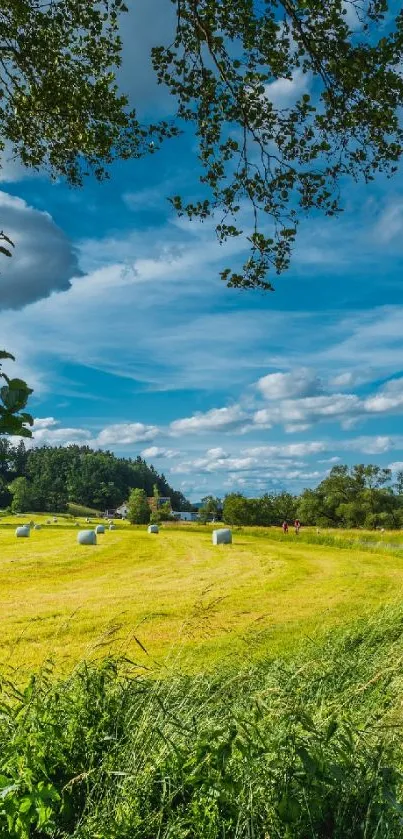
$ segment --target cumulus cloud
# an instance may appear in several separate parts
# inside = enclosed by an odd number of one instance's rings
[[[96,439],[97,444],[101,446],[110,445],[120,446],[121,445],[128,445],[136,443],[155,439],[160,430],[156,426],[148,425],[138,422],[133,423],[127,423],[113,424],[103,429],[98,435]]]
[[[173,421],[170,426],[171,434],[178,435],[185,433],[199,433],[209,431],[231,431],[242,426],[246,419],[246,415],[239,405],[233,405],[235,406],[212,409],[204,413],[198,413],[193,416]]]
[[[179,451],[156,446],[154,446],[143,449],[140,455],[146,459],[163,458],[171,459],[179,456]]]
[[[36,419],[34,424],[32,441],[26,441],[29,445],[38,447],[48,445],[54,446],[78,444],[90,444],[92,436],[88,429],[61,426],[53,417],[48,418],[42,418]]]
[[[35,418],[33,429],[34,431],[51,428],[58,425],[58,421],[52,417],[45,418]]]
[[[0,192],[0,208],[4,221],[4,231],[15,244],[12,259],[2,258],[2,266],[0,274],[0,309],[19,308],[50,295],[54,291],[67,291],[70,287],[72,278],[80,274],[76,253],[71,243],[49,214],[32,208],[22,199]]]
[[[269,374],[259,379],[257,383],[258,390],[266,400],[277,400],[289,398],[304,397],[313,396],[319,394],[322,390],[322,384],[319,378],[310,370],[306,368],[302,368],[286,373],[279,372]]]

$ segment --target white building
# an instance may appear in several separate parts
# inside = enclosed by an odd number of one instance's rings
[[[127,503],[123,503],[121,506],[116,509],[116,514],[122,517],[122,519],[126,519],[128,515],[128,512],[129,508]]]
[[[176,511],[178,512],[173,511],[172,514],[178,521],[186,521],[188,522],[197,521],[199,517],[198,513],[194,512],[182,511]]]

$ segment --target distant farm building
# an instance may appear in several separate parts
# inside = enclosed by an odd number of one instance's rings
[[[127,518],[129,509],[128,503],[126,502],[116,509],[116,517],[121,517],[119,518],[125,519]],[[110,517],[113,518],[113,516]]]
[[[179,511],[172,511],[172,515],[175,519],[179,521],[190,522],[199,521],[199,515],[197,512]]]

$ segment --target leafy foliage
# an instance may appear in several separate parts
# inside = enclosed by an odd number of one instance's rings
[[[5,506],[10,503],[10,492],[13,497],[13,508],[19,511],[65,511],[69,502],[95,509],[113,509],[128,499],[131,489],[136,487],[145,490],[147,495],[151,495],[155,483],[162,495],[171,498],[177,509],[189,506],[182,494],[174,491],[165,479],[164,475],[160,475],[140,457],[134,460],[118,458],[111,452],[94,451],[87,446],[49,447],[27,450],[22,441],[16,449],[6,438],[0,440],[0,498]]]
[[[202,498],[202,506],[199,511],[199,519],[204,523],[213,520],[217,520],[222,512],[222,504],[220,499],[210,495]]]
[[[95,4],[80,0],[10,0],[1,11],[0,104],[0,150],[11,145],[12,155],[30,167],[48,169],[53,176],[63,175],[71,185],[80,185],[89,171],[102,180],[112,161],[156,152],[164,139],[171,138],[190,126],[199,144],[201,195],[188,202],[179,194],[170,199],[178,213],[202,219],[219,214],[216,230],[219,241],[245,235],[251,252],[241,269],[226,268],[221,276],[232,287],[272,289],[270,273],[287,269],[300,217],[312,209],[330,216],[342,211],[339,187],[346,177],[371,181],[378,172],[393,174],[400,158],[403,136],[399,118],[403,97],[401,66],[403,47],[403,15],[393,2],[385,0],[268,0],[263,4],[248,0],[172,0],[177,25],[172,43],[152,48],[152,59],[158,82],[168,88],[177,107],[173,120],[140,125],[135,112],[116,84],[116,72],[121,62],[120,19],[127,8],[122,0],[102,0]],[[301,80],[301,94],[287,104],[277,102],[272,84],[279,80]],[[6,244],[0,246],[4,255],[11,255]],[[305,92],[312,80],[313,94]]]
[[[2,362],[6,359],[14,361],[14,356],[4,350],[0,352],[0,377],[5,383],[0,388],[0,434],[15,435],[26,437],[31,437],[32,433],[29,426],[33,424],[33,419],[30,414],[24,411],[29,397],[33,391],[29,388],[25,382],[17,378],[11,378],[6,374],[2,368]]]
[[[247,498],[239,493],[233,493],[226,496],[223,509],[223,518],[228,524],[241,525],[280,526],[283,521],[293,522],[297,517],[306,525],[314,525],[322,527],[344,527],[349,528],[364,527],[369,529],[380,528],[400,528],[403,524],[403,473],[398,473],[394,485],[391,484],[392,474],[390,470],[371,464],[365,465],[359,464],[352,467],[338,465],[332,468],[329,475],[315,489],[305,489],[299,497],[285,492],[270,495],[266,494],[260,498]]]
[[[1,8],[0,18],[1,36],[0,85],[2,92],[0,107],[0,149],[4,150],[6,141],[13,155],[28,167],[46,169],[54,176],[64,176],[71,185],[78,186],[82,184],[84,176],[92,171],[99,180],[107,175],[107,166],[117,157],[138,157],[151,151],[150,141],[176,132],[163,122],[158,126],[140,126],[134,110],[129,110],[127,97],[119,92],[115,79],[116,71],[121,62],[121,40],[118,32],[120,15],[128,10],[122,0],[103,0],[97,3],[89,3],[84,0],[53,0],[47,3],[36,0],[11,0]]]
[[[325,642],[313,643],[288,663],[266,661],[236,673],[231,670],[190,677],[154,673],[152,679],[145,678],[138,666],[108,660],[99,666],[82,664],[68,680],[53,682],[48,665],[21,690],[3,678],[0,726],[0,836],[9,839],[43,839],[46,835],[78,839],[169,839],[220,839],[224,836],[290,839],[366,839],[400,839],[402,819],[402,761],[400,740],[401,666],[403,651],[403,615],[401,607],[378,614],[347,631],[333,632]]]
[[[290,521],[296,519],[298,498],[286,492],[271,495],[266,494],[260,498],[247,498],[240,493],[231,493],[225,497],[223,508],[223,518],[226,523],[234,525],[257,525],[263,526],[280,525],[284,519]]]
[[[394,488],[390,484],[392,471],[373,465],[357,465],[350,468],[346,466],[334,466],[328,477],[323,480],[315,490],[305,490],[300,499],[298,508],[301,519],[307,524],[315,524],[321,526],[365,527],[369,528],[382,527],[389,528],[400,527],[403,522],[403,499],[400,475]]]
[[[129,521],[133,524],[148,524],[150,520],[151,512],[146,493],[143,489],[136,488],[132,490],[131,495],[130,493],[128,508],[129,506],[128,515]],[[158,518],[155,523],[160,520]]]
[[[167,85],[178,104],[177,117],[194,128],[199,145],[202,196],[187,204],[179,194],[171,200],[178,213],[203,219],[217,212],[220,217],[216,230],[219,241],[245,234],[250,246],[249,256],[239,272],[226,268],[221,275],[231,287],[273,289],[267,274],[287,269],[300,216],[315,209],[330,217],[343,209],[338,189],[345,176],[370,182],[378,172],[395,173],[401,153],[403,133],[398,117],[403,100],[401,65],[403,46],[403,16],[401,10],[386,0],[269,0],[263,4],[248,0],[201,0],[173,0],[177,13],[176,35],[170,46],[153,48],[153,62],[160,83]],[[276,102],[274,81],[299,79],[303,82],[294,102]],[[315,83],[313,95],[305,91],[311,78]],[[348,21],[356,15],[358,24],[354,32]]]

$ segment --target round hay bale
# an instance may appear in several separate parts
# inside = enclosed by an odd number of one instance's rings
[[[228,544],[232,544],[232,533],[230,529],[224,528],[222,529],[214,530],[212,534],[212,539],[213,545]]]
[[[51,524],[51,521],[49,520],[47,520],[46,524],[49,525]]]
[[[79,532],[77,536],[77,540],[79,544],[84,545],[97,545],[97,538],[96,534],[94,530],[85,530]]]
[[[53,523],[57,523],[58,521],[59,520],[55,517],[54,519],[53,517]]]
[[[115,530],[117,529],[115,523],[114,525],[113,523],[109,525],[109,529],[110,531]]]
[[[39,525],[34,525],[34,530],[38,531],[41,530],[41,526]]]
[[[16,528],[15,535],[17,537],[29,537],[30,535],[30,527],[27,525],[23,526],[21,526]]]
[[[100,524],[95,528],[96,535],[97,534],[103,534],[105,533],[105,529],[104,525]]]
[[[158,525],[153,524],[148,527],[148,533],[151,534],[157,534],[159,533],[159,529]]]

